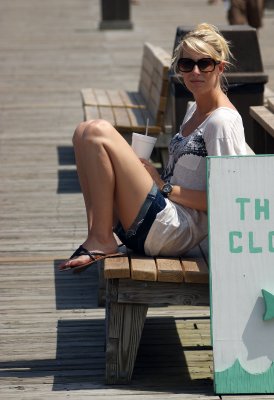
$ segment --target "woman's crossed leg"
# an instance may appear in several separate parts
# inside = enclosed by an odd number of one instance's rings
[[[77,170],[86,208],[88,229],[87,237],[82,246],[90,252],[95,252],[107,254],[117,253],[117,243],[113,233],[113,226],[118,219],[126,231],[131,226],[152,187],[153,182],[152,178],[126,141],[111,124],[103,120],[93,120],[79,124],[74,133],[73,140]],[[77,252],[76,256],[60,265],[60,270],[91,264],[90,255]]]

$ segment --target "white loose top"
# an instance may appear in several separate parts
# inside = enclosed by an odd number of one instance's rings
[[[187,137],[183,137],[184,126],[196,110],[196,103],[194,103],[187,112],[179,131],[172,139],[169,146],[169,160],[162,177],[164,181],[188,189],[206,191],[207,182],[206,173],[206,156],[235,155],[246,155],[246,148],[244,130],[241,116],[236,110],[225,107],[221,107],[215,110]],[[183,206],[166,199],[166,207],[157,216],[151,227],[145,242],[145,254],[152,256],[160,255],[167,256],[178,256],[194,247],[205,238],[208,232],[207,221],[207,213]]]

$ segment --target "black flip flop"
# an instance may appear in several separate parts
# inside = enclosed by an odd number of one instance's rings
[[[81,245],[80,245],[78,249],[74,252],[70,258],[71,259],[76,258],[83,255],[86,255],[90,257],[90,261],[84,264],[77,266],[74,267],[68,266],[60,269],[60,271],[64,271],[68,270],[73,269],[74,272],[80,272],[82,271],[91,265],[99,261],[103,260],[107,258],[111,258],[115,257],[124,256],[125,254],[124,252],[120,252],[105,254],[104,252],[96,251],[90,251],[85,248]]]

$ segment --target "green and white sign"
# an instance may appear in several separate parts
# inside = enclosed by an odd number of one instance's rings
[[[217,394],[260,393],[274,393],[274,228],[274,156],[252,156],[208,157],[208,185],[209,221],[211,313],[211,328],[214,363],[214,380],[215,390]]]

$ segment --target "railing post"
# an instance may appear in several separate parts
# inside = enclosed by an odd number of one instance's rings
[[[102,19],[98,28],[102,30],[113,29],[132,29],[133,26],[130,20],[130,0],[101,0],[101,13]]]

